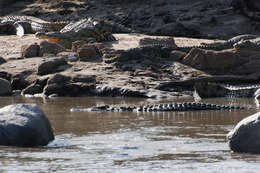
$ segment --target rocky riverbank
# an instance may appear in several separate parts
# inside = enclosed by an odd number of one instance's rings
[[[97,1],[67,1],[39,0],[30,2],[16,1],[8,7],[1,3],[2,7],[1,15],[14,14],[35,16],[50,21],[73,21],[88,17],[95,17],[119,23],[133,30],[136,34],[114,34],[116,41],[93,44],[87,44],[81,41],[75,42],[70,50],[59,45],[36,39],[33,35],[26,35],[21,38],[15,35],[0,36],[0,68],[0,77],[7,80],[0,84],[6,88],[2,95],[10,94],[10,87],[13,94],[33,95],[41,93],[46,96],[129,96],[155,98],[167,98],[192,95],[194,84],[200,82],[222,82],[235,84],[248,83],[259,83],[260,75],[258,71],[260,64],[258,59],[260,55],[259,51],[238,51],[232,48],[228,48],[219,51],[194,48],[185,49],[184,47],[200,46],[202,42],[207,43],[215,41],[209,38],[226,39],[236,35],[250,33],[259,34],[258,22],[235,12],[231,5],[231,1],[214,1],[205,0],[198,2],[196,0],[184,1],[151,0],[147,1],[109,1],[105,0]],[[146,43],[148,38],[160,44],[160,40],[167,40],[172,48],[157,47],[145,48],[135,48]],[[6,28],[1,28],[0,32],[4,35]],[[197,39],[190,38],[195,36]]]
[[[113,0],[90,0],[86,1],[78,0],[71,1],[61,0],[31,0],[29,1],[13,0],[7,3],[4,1],[0,1],[0,5],[1,9],[0,14],[1,16],[13,14],[34,16],[49,21],[77,21],[83,18],[94,17],[109,20],[121,24],[134,30],[139,33],[143,33],[151,35],[179,36],[183,37],[223,39],[228,39],[234,36],[242,34],[260,34],[259,29],[259,21],[252,20],[248,17],[244,16],[242,12],[239,11],[242,0],[199,0],[201,1],[193,0],[157,0],[135,1],[121,0],[123,1]],[[257,9],[257,2],[253,2],[249,2],[253,6]],[[248,10],[246,6],[243,8]]]
[[[193,87],[196,82],[212,82],[241,83],[258,83],[260,75],[257,71],[259,63],[257,59],[258,54],[244,54],[231,49],[220,51],[205,50],[194,48],[187,52],[175,50],[169,51],[153,48],[152,51],[136,48],[144,38],[167,40],[172,37],[155,36],[151,36],[139,34],[115,34],[117,41],[98,44],[87,44],[81,48],[76,48],[77,42],[73,44],[73,49],[66,49],[56,44],[36,39],[33,35],[27,35],[21,38],[17,36],[1,36],[1,56],[3,60],[0,73],[1,77],[10,82],[9,87],[5,85],[0,86],[5,86],[9,95],[11,86],[13,94],[21,93],[24,95],[43,95],[52,97],[59,96],[111,96],[161,98],[167,98],[183,96],[191,96],[193,93]],[[189,46],[198,46],[202,42],[212,42],[212,40],[184,38],[185,37],[174,37],[174,42],[178,47]]]

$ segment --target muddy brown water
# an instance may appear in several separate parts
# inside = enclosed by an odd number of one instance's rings
[[[255,172],[259,172],[260,155],[234,153],[229,150],[225,136],[234,126],[238,121],[258,111],[255,109],[250,110],[228,111],[205,111],[154,113],[134,113],[130,112],[118,113],[100,113],[78,112],[70,112],[70,108],[82,108],[92,106],[98,104],[141,104],[147,101],[143,99],[107,98],[64,98],[50,99],[34,98],[12,97],[0,97],[0,107],[10,104],[17,103],[36,103],[42,108],[50,120],[54,130],[56,139],[46,147],[40,148],[23,148],[0,146],[0,172],[95,172],[109,173],[112,172],[143,172],[147,173],[162,172]],[[211,99],[205,101],[213,103],[240,105],[254,107],[255,104],[253,99]]]

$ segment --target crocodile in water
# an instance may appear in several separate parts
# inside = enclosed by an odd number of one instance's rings
[[[58,22],[51,22],[47,21],[31,16],[3,16],[5,17],[0,17],[0,23],[3,24],[12,25],[16,28],[17,32],[17,35],[22,36],[26,33],[30,33],[43,32],[57,31],[61,30],[64,26],[68,25],[70,22],[64,22],[66,21]]]
[[[89,112],[166,112],[185,111],[191,111],[210,110],[234,110],[245,109],[245,107],[237,106],[233,106],[221,105],[205,103],[187,102],[183,102],[185,103],[167,103],[150,105],[138,106],[123,106],[119,107],[106,105],[93,107],[89,108],[72,108],[71,111],[72,112],[84,111]]]

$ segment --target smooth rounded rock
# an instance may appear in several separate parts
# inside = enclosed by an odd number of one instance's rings
[[[0,109],[0,145],[19,146],[29,147],[36,146],[42,146],[47,144],[54,139],[53,132],[49,121],[41,109],[35,104],[15,104],[9,105],[4,107]]]
[[[0,96],[2,96],[11,95],[12,91],[12,88],[10,82],[5,79],[0,78]]]
[[[235,128],[230,131],[227,135],[228,143],[231,150],[235,152],[248,153],[255,153],[260,154],[260,113],[257,113],[245,118],[238,123],[235,127]]]

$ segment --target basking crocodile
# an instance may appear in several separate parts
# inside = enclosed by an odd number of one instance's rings
[[[42,32],[38,32],[34,35],[38,38],[51,40],[50,41],[58,43],[66,47],[71,47],[71,43],[74,41],[79,40],[83,40],[88,42],[105,41],[115,41],[115,37],[111,34],[114,33],[129,33],[133,31],[121,25],[115,23],[109,22],[103,20],[90,18],[86,18],[88,19],[83,19],[79,21],[66,25],[64,28],[57,32],[48,32],[46,33]]]
[[[234,45],[239,42],[249,40],[255,39],[259,37],[258,35],[246,34],[242,35],[239,35],[232,38],[228,40],[224,41],[218,41],[211,43],[201,43],[201,45],[205,47],[207,49],[219,50],[230,49],[234,48]]]
[[[254,39],[246,40],[242,40],[238,42],[235,44],[234,45],[235,50],[240,51],[244,50],[249,51],[260,51],[260,36]]]
[[[203,82],[199,83],[196,83],[194,86],[195,94],[194,92],[194,97],[197,98],[203,98],[222,97],[247,97],[258,98],[260,95],[260,84],[240,85],[231,85],[220,83]]]
[[[47,21],[31,16],[3,16],[5,17],[0,17],[0,23],[3,24],[13,25],[16,29],[17,33],[17,35],[22,36],[26,33],[47,32],[54,31],[58,31],[70,23],[71,22],[63,22],[65,21],[59,22],[51,22]]]
[[[87,112],[166,112],[185,111],[190,111],[209,110],[234,110],[245,109],[245,107],[237,106],[233,106],[221,105],[205,103],[187,102],[183,102],[185,103],[167,103],[150,105],[136,106],[123,106],[119,107],[106,105],[93,107],[89,108],[72,108],[71,111],[72,112],[86,111]]]

